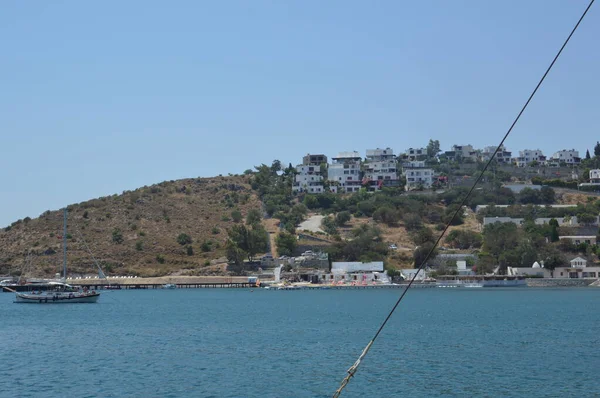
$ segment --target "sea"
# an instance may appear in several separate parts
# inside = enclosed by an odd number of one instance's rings
[[[97,304],[16,304],[12,293],[0,293],[1,397],[331,397],[399,297],[401,289],[321,290],[284,291],[257,289],[105,290]],[[514,288],[446,289],[410,289],[341,396],[350,397],[600,397],[600,288]]]

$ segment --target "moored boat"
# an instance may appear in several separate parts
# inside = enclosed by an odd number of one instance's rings
[[[27,293],[16,293],[16,303],[93,303],[97,301],[100,295],[101,294],[92,290],[83,289],[81,290],[62,282],[49,282],[48,284],[52,287],[51,289],[42,291],[35,291]]]

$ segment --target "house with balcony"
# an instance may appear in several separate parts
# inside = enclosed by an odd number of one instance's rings
[[[475,150],[472,145],[453,145],[450,151],[444,152],[443,157],[444,157],[451,161],[456,161],[458,162],[466,160],[470,160],[475,161],[479,157],[478,151]]]
[[[511,164],[512,152],[508,150],[502,144],[499,149],[494,158],[498,163],[507,164]],[[480,155],[480,159],[485,162],[489,160],[493,155],[497,147],[495,146],[487,146],[481,151]]]
[[[420,188],[431,188],[434,180],[434,173],[433,169],[426,167],[425,162],[423,161],[414,161],[410,162],[403,162],[403,169],[402,173],[406,180],[406,190],[410,190]]]
[[[328,167],[328,176],[327,180],[331,182],[330,190],[335,193],[347,193],[358,192],[362,185],[361,161],[361,157],[358,152],[353,151],[351,152],[340,152],[337,156],[332,158],[332,162]]]
[[[580,188],[585,187],[595,187],[590,189],[595,189],[600,188],[600,169],[593,169],[589,171],[589,183],[580,183],[579,186]]]
[[[369,191],[378,191],[384,186],[399,186],[400,182],[398,175],[396,156],[393,154],[393,150],[389,148],[383,149],[367,149],[365,160],[363,163],[363,185],[367,186]]]
[[[427,149],[425,148],[408,148],[402,157],[404,160],[411,161],[423,161],[427,159]]]
[[[554,153],[549,160],[550,162],[559,164],[564,163],[568,165],[577,165],[581,163],[581,159],[579,155],[579,151],[572,149],[568,150],[564,149]]]
[[[322,154],[313,155],[309,154],[303,157],[303,163],[296,166],[296,173],[294,181],[292,185],[292,191],[294,194],[303,193],[319,194],[324,192],[323,177],[321,170],[321,164],[327,164],[327,157]]]
[[[543,165],[546,161],[546,156],[543,155],[542,151],[538,149],[536,150],[531,150],[527,149],[519,152],[519,157],[513,158],[513,162],[516,166],[521,167],[525,167],[533,162],[537,162]]]

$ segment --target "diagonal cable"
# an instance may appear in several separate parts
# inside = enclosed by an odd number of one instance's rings
[[[458,207],[440,235],[417,270],[391,310],[377,331],[374,336],[363,350],[356,362],[347,370],[347,375],[343,380],[340,386],[333,396],[335,398],[339,397],[342,391],[346,386],[357,371],[360,364],[406,294],[408,290],[412,285],[420,271],[422,270],[455,218],[465,205],[470,196],[493,160],[499,150],[503,145],[536,93],[550,71],[589,10],[593,4],[595,0],[591,0],[589,4],[568,36],[550,64],[532,92],[508,130],[472,186]]]

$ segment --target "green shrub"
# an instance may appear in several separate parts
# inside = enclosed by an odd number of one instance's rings
[[[182,233],[178,235],[177,240],[178,243],[183,246],[184,245],[188,245],[192,243],[192,238],[188,235],[184,233]]]

